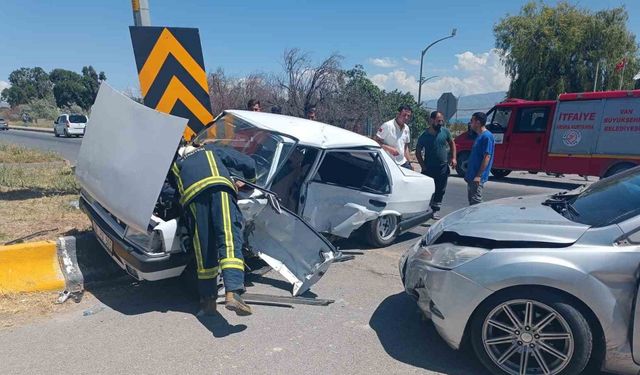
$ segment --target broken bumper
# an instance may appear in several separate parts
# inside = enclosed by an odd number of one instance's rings
[[[491,294],[491,291],[468,279],[453,270],[440,269],[429,265],[418,257],[414,257],[415,253],[410,249],[402,257],[400,263],[401,276],[406,292],[414,298],[426,317],[432,320],[438,332],[448,345],[455,349],[459,348],[463,338],[467,324],[476,307]]]
[[[102,216],[82,195],[80,198],[80,209],[87,214],[90,219],[99,242],[107,253],[119,266],[136,279],[143,280],[154,281],[179,276],[186,267],[189,260],[188,254],[184,253],[175,253],[151,257],[147,255],[137,246],[133,242],[129,241],[112,228]]]

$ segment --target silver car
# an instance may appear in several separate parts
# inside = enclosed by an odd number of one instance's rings
[[[601,370],[622,374],[638,374],[640,367],[640,301],[637,297],[640,277],[640,166],[585,187],[549,196],[516,197],[489,202],[454,212],[432,226],[425,236],[402,256],[399,266],[406,292],[416,299],[421,310],[431,319],[442,338],[455,350],[468,343],[481,362],[494,374],[569,374],[592,373]]]

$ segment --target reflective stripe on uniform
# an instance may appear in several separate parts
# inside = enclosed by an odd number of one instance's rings
[[[225,269],[233,268],[243,270],[244,272],[244,263],[241,259],[235,258],[226,258],[220,260],[220,268],[224,270]]]
[[[219,271],[218,266],[206,269],[204,266],[202,258],[202,251],[200,245],[200,240],[198,231],[197,220],[196,207],[195,209],[195,203],[189,206],[193,215],[194,219],[194,226],[195,228],[193,242],[197,265],[197,275],[199,279],[209,279],[217,277]]]
[[[176,179],[176,180],[180,194],[182,194],[184,190],[182,181],[180,177],[179,170],[176,163],[174,163],[176,162],[172,163],[171,171],[172,171]]]
[[[228,179],[224,177],[218,176],[213,177],[208,177],[201,180],[193,184],[186,189],[182,195],[179,202],[183,205],[188,202],[199,193],[203,190],[207,188],[212,185],[224,185],[231,188],[236,191],[235,185]]]
[[[222,259],[220,263],[221,269],[225,269],[234,268],[244,270],[244,262],[240,259],[235,257],[234,239],[233,237],[232,226],[229,201],[230,202],[229,196],[227,192],[221,192],[221,202],[223,218],[223,227],[225,235],[226,258]]]
[[[206,156],[208,160],[211,171],[212,176],[219,176],[219,172],[217,166],[217,164],[211,151],[205,151]]]
[[[204,270],[197,270],[197,273],[198,279],[203,280],[208,279],[212,279],[217,277],[219,273],[219,271],[218,267],[208,269]]]

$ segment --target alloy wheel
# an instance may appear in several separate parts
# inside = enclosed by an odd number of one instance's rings
[[[393,215],[385,215],[378,218],[377,221],[376,228],[378,236],[382,241],[386,241],[393,237],[396,231],[397,227],[397,217]]]
[[[495,365],[508,374],[517,375],[554,375],[562,371],[570,363],[574,350],[574,337],[568,323],[559,312],[547,305],[537,301],[524,299],[507,301],[497,306],[486,316],[482,329],[482,343],[486,352]]]

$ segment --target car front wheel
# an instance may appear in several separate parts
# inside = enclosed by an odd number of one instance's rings
[[[397,215],[383,215],[374,220],[367,222],[366,238],[371,245],[375,247],[384,247],[390,245],[397,238],[399,221]]]
[[[523,375],[546,374],[553,375],[578,374],[584,371],[591,357],[593,346],[593,336],[588,322],[572,300],[552,291],[532,289],[518,289],[490,297],[474,315],[471,325],[471,341],[474,351],[483,365],[494,374]]]
[[[468,167],[469,152],[464,151],[459,153],[458,152],[457,159],[456,171],[458,175],[458,176],[464,178]]]

